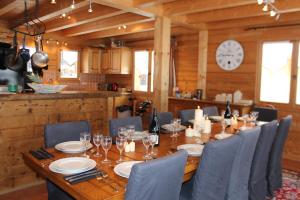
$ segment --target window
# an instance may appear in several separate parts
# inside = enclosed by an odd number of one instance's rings
[[[291,63],[292,59],[293,43],[286,41],[280,42],[267,42],[263,44],[262,53],[262,62],[261,77],[260,100],[262,101],[280,103],[289,103],[290,99],[291,74]],[[300,100],[300,96],[298,99]]]
[[[299,106],[300,102],[300,53],[299,48],[300,50],[300,45],[299,43],[298,56],[297,71],[297,84],[296,89],[297,87],[296,96],[296,104],[298,104]]]
[[[139,50],[134,52],[134,90],[144,92],[153,91],[153,83],[154,63],[154,55],[153,51],[141,50]],[[150,90],[149,88],[150,85]]]
[[[62,50],[61,53],[60,73],[60,77],[63,78],[77,78],[78,74],[77,72],[78,66],[78,51],[72,51]]]

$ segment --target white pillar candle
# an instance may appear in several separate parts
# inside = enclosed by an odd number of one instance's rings
[[[201,107],[199,105],[195,111],[195,116],[194,120],[196,121],[200,121],[203,117],[203,110],[199,108]]]
[[[204,128],[203,133],[208,134],[212,133],[211,132],[211,121],[208,119],[207,118],[204,122]]]
[[[126,141],[125,148],[125,152],[130,152],[130,143],[129,145]]]
[[[185,131],[185,136],[188,137],[193,137],[194,135],[193,130],[190,125]]]
[[[134,152],[135,150],[135,142],[133,140],[132,143],[131,141],[129,145],[130,147],[130,152]]]

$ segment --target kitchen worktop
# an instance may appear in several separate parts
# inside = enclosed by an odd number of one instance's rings
[[[45,94],[31,93],[3,94],[0,93],[0,101],[4,101],[25,100],[33,100],[52,99],[62,99],[83,98],[101,98],[116,97],[129,95],[132,93],[128,93],[109,91],[62,91],[58,93]]]

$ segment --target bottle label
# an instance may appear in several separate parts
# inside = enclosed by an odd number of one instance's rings
[[[226,126],[227,125],[231,125],[231,118],[226,118],[224,119],[225,121]]]

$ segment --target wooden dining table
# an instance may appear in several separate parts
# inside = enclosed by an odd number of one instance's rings
[[[112,162],[109,164],[102,164],[101,162],[104,158],[104,152],[100,147],[102,157],[95,157],[95,147],[91,150],[87,151],[88,156],[92,159],[96,161],[98,168],[104,171],[108,174],[108,177],[101,180],[95,178],[93,179],[75,184],[71,184],[64,180],[63,175],[53,172],[49,170],[49,164],[54,161],[63,158],[77,156],[82,156],[82,154],[68,154],[60,152],[53,148],[47,149],[48,152],[54,155],[52,159],[38,160],[26,151],[23,155],[25,163],[29,166],[41,176],[48,179],[60,187],[76,199],[89,200],[124,199],[128,180],[118,175],[114,172],[114,168],[117,164],[116,162],[119,158],[119,152],[115,145],[112,146],[108,153],[108,158]],[[154,148],[156,155],[152,157],[155,159],[172,154],[177,151],[177,146],[184,144],[190,144],[197,143],[200,138],[198,137],[186,137],[184,132],[180,132],[178,137],[172,138],[170,133],[165,133],[160,135],[160,145]],[[141,141],[136,141],[136,147],[135,152],[123,153],[123,157],[125,161],[144,161],[145,149]],[[198,157],[190,157],[189,155],[184,172],[183,182],[189,180],[193,175],[198,167],[200,158]],[[212,128],[212,133],[209,135],[203,135],[201,139],[204,140],[215,140],[214,135],[221,132],[221,123],[213,123]],[[226,129],[226,133],[236,133],[241,124],[236,124]],[[117,193],[111,186],[119,188],[118,189]]]

